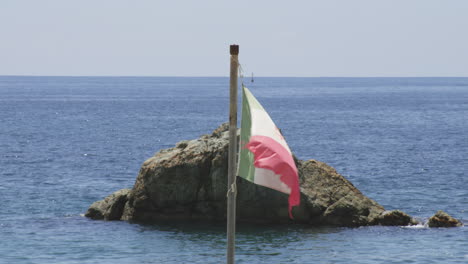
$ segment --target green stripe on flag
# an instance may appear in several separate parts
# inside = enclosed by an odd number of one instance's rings
[[[259,102],[255,99],[247,88],[243,86],[242,114],[241,125],[241,129],[239,149],[240,156],[238,166],[238,176],[246,179],[254,183],[255,168],[253,164],[254,160],[254,155],[244,146],[250,141],[251,133],[251,107],[255,108],[259,108],[263,109]]]

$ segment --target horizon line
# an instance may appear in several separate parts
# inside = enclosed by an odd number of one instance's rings
[[[118,77],[127,78],[139,78],[137,77],[146,78],[229,78],[229,76],[213,75],[201,76],[179,75],[31,75],[27,74],[23,75],[15,75],[17,74],[9,75],[10,74],[4,75],[0,74],[0,77],[74,77],[78,78],[83,77],[92,77],[115,78],[120,78]],[[255,76],[254,79],[257,78],[468,78],[468,74],[467,76]],[[250,76],[244,76],[245,79],[250,79]]]

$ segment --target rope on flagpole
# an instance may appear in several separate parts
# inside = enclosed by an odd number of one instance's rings
[[[234,196],[237,196],[237,185],[234,181],[234,183],[230,185],[230,187],[227,192],[226,196],[227,198],[230,192],[234,193]]]
[[[244,72],[241,64],[240,63],[238,58],[234,58],[237,63],[238,66],[239,78],[241,82],[241,87],[244,87]],[[234,193],[234,197],[237,197],[237,185],[235,180],[234,183],[232,183],[227,191],[226,196],[227,197],[228,197],[230,192]],[[236,177],[237,179],[237,174]]]
[[[244,86],[243,78],[244,78],[242,65],[240,63],[238,58],[235,58],[235,62],[236,61],[238,66],[239,78],[241,82],[241,87],[245,87]],[[228,197],[230,192],[234,193],[234,197],[237,197],[237,185],[235,180],[230,186],[227,191],[226,196],[227,197]],[[236,174],[236,178],[237,180],[237,176]],[[238,164],[237,162],[236,164]]]

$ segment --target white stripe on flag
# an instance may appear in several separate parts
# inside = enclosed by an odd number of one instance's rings
[[[266,111],[255,108],[251,108],[252,123],[251,126],[251,136],[261,135],[262,136],[266,136],[271,138],[275,140],[281,145],[290,153],[291,152],[286,142],[281,133],[274,123]]]
[[[284,193],[289,194],[291,193],[291,189],[284,183],[280,180],[281,176],[274,173],[273,171],[261,168],[255,168],[255,174],[254,183],[260,185],[279,191]]]

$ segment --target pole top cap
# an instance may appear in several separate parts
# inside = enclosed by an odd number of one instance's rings
[[[230,55],[238,55],[239,53],[239,45],[230,45]]]

